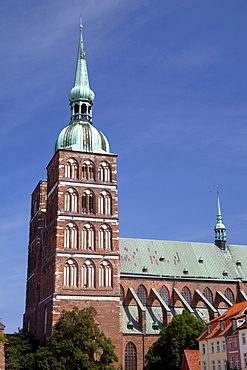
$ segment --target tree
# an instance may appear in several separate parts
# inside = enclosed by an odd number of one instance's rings
[[[198,349],[198,344],[197,339],[202,332],[206,330],[206,324],[202,319],[198,319],[184,310],[182,314],[175,316],[169,324],[161,331],[159,339],[149,350],[146,356],[146,370],[159,370],[163,369],[170,370],[177,370],[181,369],[181,365],[184,349]]]
[[[24,330],[20,330],[16,333],[5,342],[5,352],[6,370],[30,370],[34,369],[34,354],[39,346],[39,342],[35,339],[33,335]]]
[[[61,316],[56,324],[52,335],[48,341],[48,346],[39,348],[35,356],[35,369],[42,370],[76,370],[80,369],[99,370],[111,370],[116,369],[111,364],[118,359],[114,351],[114,346],[109,338],[106,338],[105,334],[101,331],[95,322],[96,310],[92,307],[80,310],[75,306],[72,311],[63,311]]]

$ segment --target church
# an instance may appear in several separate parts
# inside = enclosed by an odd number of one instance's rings
[[[43,342],[51,335],[52,328],[63,310],[69,310],[76,306],[80,308],[94,306],[97,311],[97,321],[101,329],[114,343],[119,360],[117,366],[122,365],[125,370],[138,370],[143,368],[146,353],[151,345],[158,339],[160,330],[175,316],[185,309],[193,315],[208,321],[222,314],[233,304],[247,299],[247,247],[240,245],[227,245],[226,229],[223,223],[219,197],[214,241],[207,243],[139,239],[119,238],[117,170],[117,155],[112,153],[106,136],[94,126],[92,110],[93,106],[94,94],[90,87],[81,26],[74,84],[69,94],[70,114],[70,124],[61,130],[55,143],[54,154],[47,167],[47,180],[38,183],[32,194],[28,254],[28,264],[26,290],[26,303],[23,326]]]

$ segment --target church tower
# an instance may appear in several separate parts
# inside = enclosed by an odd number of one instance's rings
[[[117,178],[116,155],[111,153],[108,141],[104,135],[93,126],[92,111],[94,92],[90,90],[81,24],[78,52],[74,85],[69,94],[70,108],[70,124],[62,130],[55,143],[55,153],[47,167],[47,181],[40,181],[32,195],[32,202],[29,239],[26,308],[24,319],[24,327],[34,333],[36,337],[43,341],[51,335],[53,325],[59,317],[63,309],[69,310],[76,306],[80,308],[94,306],[98,312],[97,317],[100,327],[116,346],[116,351],[120,356],[121,350],[120,305],[120,279],[118,209]]]

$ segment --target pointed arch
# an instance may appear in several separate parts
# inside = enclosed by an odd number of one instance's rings
[[[98,175],[99,181],[107,182],[111,182],[111,167],[109,163],[105,161],[103,162],[101,162],[98,169]]]
[[[67,160],[65,164],[65,177],[67,178],[74,179],[78,179],[78,162],[73,158],[71,158]]]
[[[94,165],[92,161],[87,160],[83,162],[82,167],[82,179],[85,180],[94,180],[95,178],[95,170]]]
[[[124,300],[124,295],[125,295],[123,286],[120,284],[120,298],[123,303]]]
[[[87,189],[88,190],[85,190],[82,196],[82,213],[85,214],[95,214],[95,196],[93,192],[91,190]]]
[[[82,286],[85,288],[94,288],[95,286],[95,266],[92,261],[88,259],[88,260],[85,261],[82,267]]]
[[[141,284],[140,286],[139,284],[137,291],[137,295],[144,306],[148,305],[147,304],[147,291],[145,287],[143,287],[145,286]]]
[[[78,268],[76,262],[72,259],[68,259],[65,264],[64,267],[64,286],[73,287],[77,287],[78,283]]]
[[[170,295],[168,290],[166,286],[163,285],[160,290],[160,295],[165,303],[169,306],[170,306]]]
[[[66,190],[65,197],[65,203],[64,207],[65,211],[70,212],[77,212],[78,208],[78,195],[75,189],[71,188],[69,188]]]
[[[77,249],[78,241],[78,230],[76,225],[72,222],[70,222],[66,227],[64,231],[64,248],[68,248]]]
[[[125,348],[125,370],[137,370],[137,354],[136,347],[133,342],[128,342]]]
[[[107,261],[105,260],[100,264],[99,269],[99,286],[103,287],[111,287],[112,285],[112,265]]]
[[[203,292],[203,294],[208,301],[212,304],[213,304],[213,294],[210,288],[206,287]]]
[[[225,297],[232,303],[234,303],[234,295],[231,289],[229,288],[227,288],[224,293]]]
[[[95,231],[93,226],[89,223],[88,223],[84,225],[82,229],[82,249],[87,250],[91,250],[95,249]]]
[[[188,287],[186,285],[184,288],[183,286],[182,292],[181,292],[183,296],[189,305],[191,305],[191,293]]]
[[[99,245],[99,249],[112,249],[112,232],[110,226],[106,224],[105,224],[101,226],[99,230],[99,239],[98,237]]]

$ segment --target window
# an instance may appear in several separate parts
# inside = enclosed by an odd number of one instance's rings
[[[109,226],[105,224],[101,226],[99,230],[99,248],[102,249],[110,249],[112,248],[111,239],[111,230]]]
[[[162,286],[160,290],[160,295],[164,301],[168,306],[170,305],[170,301],[169,292],[167,288],[165,287],[167,286]]]
[[[47,320],[48,322],[47,318],[48,320],[47,307],[45,307],[44,314],[44,334],[48,333],[47,332]]]
[[[242,344],[245,345],[246,343],[246,338],[245,333],[242,333]]]
[[[238,341],[236,337],[234,339],[233,337],[234,348],[238,348]]]
[[[111,170],[110,165],[106,162],[102,162],[99,166],[98,174],[99,180],[100,181],[106,182],[110,182],[111,180]]]
[[[217,360],[217,370],[221,370],[221,360]]]
[[[232,347],[232,338],[229,338],[228,341],[228,349],[231,349]]]
[[[236,320],[233,320],[232,323],[232,328],[234,332],[236,329]]]
[[[137,290],[137,295],[140,300],[145,307],[147,304],[147,292],[146,288],[142,285],[139,285],[139,286]]]
[[[100,195],[99,197],[98,210],[99,213],[109,215],[111,214],[111,197],[109,193],[105,191],[103,191]]]
[[[208,325],[207,329],[209,335],[212,331],[212,326],[210,325]]]
[[[215,362],[216,361],[212,360],[212,370],[216,370],[215,367]]]
[[[221,321],[220,324],[220,329],[222,332],[225,328],[225,324],[224,321]]]
[[[77,247],[77,234],[78,234],[76,225],[74,223],[70,222],[66,227],[64,233],[64,248],[69,248],[76,249]]]
[[[203,370],[207,370],[206,363],[204,360],[202,363],[202,368]]]
[[[72,212],[77,212],[77,198],[78,200],[77,192],[72,188],[68,188],[65,194],[65,208],[64,206],[65,211]]]
[[[231,289],[227,288],[224,293],[225,297],[232,303],[234,303],[234,295]]]
[[[218,340],[216,343],[216,352],[220,352],[220,343]]]
[[[125,370],[137,370],[137,356],[136,349],[135,345],[131,342],[130,342],[126,345],[125,350]]]
[[[206,352],[205,348],[205,344],[202,344],[201,350],[201,354],[205,354]]]
[[[247,367],[247,353],[244,353],[244,367]]]
[[[92,162],[87,160],[87,161],[84,162],[82,166],[82,179],[85,180],[94,180],[94,166]]]
[[[108,261],[104,261],[100,264],[99,271],[99,286],[111,287],[112,285],[112,268],[109,262]]]
[[[82,229],[82,249],[89,250],[95,249],[94,248],[95,242],[94,244],[95,234],[94,229],[92,225],[87,223],[87,224],[84,225]]]
[[[235,365],[236,369],[239,369],[240,368],[239,357],[240,356],[236,356],[235,359]]]
[[[230,367],[232,370],[234,366],[233,363],[233,358],[231,355],[229,360],[230,366]]]
[[[211,349],[211,353],[214,353],[214,342],[211,342],[210,345]]]
[[[226,349],[225,340],[222,340],[222,351],[226,351]]]
[[[82,286],[85,288],[95,287],[95,267],[91,260],[86,260],[83,265],[82,268]]]
[[[227,360],[224,359],[223,362],[224,360],[224,370],[227,370]]]
[[[187,289],[189,288],[185,286],[184,288],[183,286],[182,293],[182,294],[185,299],[190,306],[191,303],[191,293],[189,289]]]
[[[120,285],[120,298],[123,303],[124,297],[124,289],[122,285]]]
[[[68,259],[64,267],[64,284],[65,286],[74,287],[72,286],[76,287],[77,285],[77,266],[74,260],[72,259]]]
[[[95,198],[94,193],[90,190],[88,189],[83,193],[82,198],[82,213],[85,214],[94,214],[95,212]]]
[[[65,177],[68,178],[74,179],[78,179],[78,164],[76,160],[72,158],[71,158],[66,162],[65,167]]]
[[[208,301],[212,304],[213,302],[213,295],[211,290],[207,287],[206,287],[203,292],[203,294]]]

